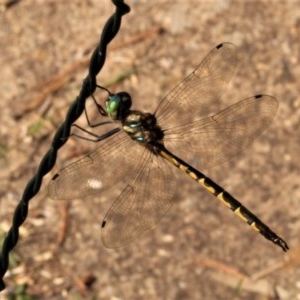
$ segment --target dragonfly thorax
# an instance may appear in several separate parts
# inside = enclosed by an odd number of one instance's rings
[[[132,104],[131,97],[127,92],[121,92],[119,93],[110,95],[106,102],[106,113],[112,120],[121,122],[124,131],[135,141],[142,144],[154,153],[157,153],[157,144],[162,143],[164,135],[162,130],[157,124],[156,118],[153,114],[149,113],[143,113],[139,111],[134,110],[130,110],[131,104]]]
[[[164,135],[162,130],[157,124],[156,118],[153,114],[149,113],[143,113],[139,111],[131,111],[122,121],[122,126],[124,131],[134,140],[142,144],[151,150],[151,151],[156,152],[155,145],[159,143],[162,143]]]

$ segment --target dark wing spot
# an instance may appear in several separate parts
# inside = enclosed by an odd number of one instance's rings
[[[59,176],[59,174],[57,173],[53,176],[52,180],[56,180]]]
[[[105,219],[102,223],[101,228],[104,228],[106,226],[106,222]]]
[[[217,44],[216,48],[219,49],[223,47],[223,43],[222,43],[218,45]]]

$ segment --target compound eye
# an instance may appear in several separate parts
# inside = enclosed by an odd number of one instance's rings
[[[117,94],[115,95],[113,95],[106,100],[106,111],[109,117],[113,120],[118,120],[118,113],[122,104],[121,97]]]

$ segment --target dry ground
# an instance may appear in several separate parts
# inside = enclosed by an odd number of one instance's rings
[[[241,61],[237,74],[216,111],[256,93],[266,93],[275,96],[280,104],[274,123],[251,147],[226,164],[207,170],[206,174],[213,178],[250,208],[287,240],[292,250],[286,254],[254,232],[197,185],[182,176],[175,180],[183,180],[174,207],[157,227],[123,249],[109,250],[102,245],[100,235],[101,220],[118,193],[112,191],[98,198],[88,198],[67,203],[53,201],[47,197],[47,183],[52,175],[46,176],[40,194],[30,202],[30,212],[21,232],[19,243],[12,253],[11,268],[5,279],[8,288],[0,297],[7,300],[23,284],[27,285],[24,294],[41,299],[300,299],[300,238],[299,132],[300,124],[300,38],[300,7],[298,1],[240,1],[236,0],[152,1],[128,1],[132,12],[124,17],[120,33],[111,45],[105,66],[98,79],[99,83],[109,84],[112,91],[126,90],[131,93],[137,108],[152,110],[158,102],[176,83],[193,69],[215,45],[228,40],[239,47]],[[109,0],[62,1],[42,0],[26,0],[0,12],[0,61],[1,71],[0,94],[0,239],[10,227],[12,216],[26,183],[33,175],[43,155],[47,150],[57,127],[63,120],[69,106],[77,94],[86,72],[85,57],[91,53],[106,20],[115,9]],[[96,148],[93,143],[70,139],[60,154],[52,176],[61,167],[84,152]],[[51,88],[56,77],[59,89]],[[2,9],[6,0],[1,0]],[[83,118],[79,123],[85,125]]]

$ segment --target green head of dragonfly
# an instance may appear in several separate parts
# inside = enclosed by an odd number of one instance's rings
[[[125,92],[119,92],[121,93],[114,94],[109,97],[106,101],[106,111],[109,117],[113,120],[119,120],[123,118],[124,114],[126,114],[129,110],[131,106],[131,98],[129,94]]]

